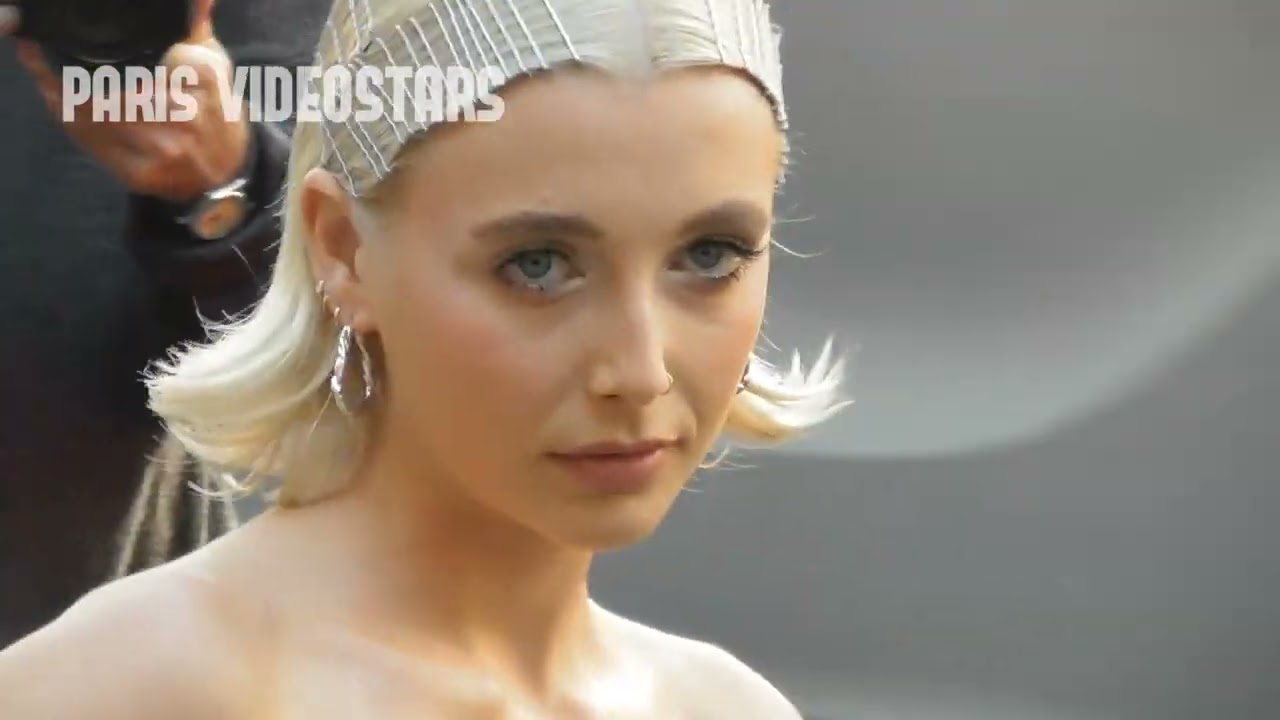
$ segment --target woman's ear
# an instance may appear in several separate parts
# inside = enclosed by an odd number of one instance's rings
[[[348,325],[361,334],[371,332],[375,325],[368,294],[357,269],[357,255],[365,239],[356,218],[356,202],[329,171],[317,168],[305,175],[300,201],[301,218],[305,228],[313,274],[323,284],[326,306],[331,314],[336,314],[339,324]]]

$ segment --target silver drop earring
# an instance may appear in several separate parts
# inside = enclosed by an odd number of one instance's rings
[[[749,375],[751,367],[751,361],[749,360],[745,367],[736,389],[736,393],[740,394],[749,389],[751,383],[750,382]]]
[[[359,412],[372,397],[374,390],[374,382],[371,356],[360,335],[349,325],[343,324],[338,339],[337,351],[329,380],[330,391],[339,409],[345,414],[352,416]],[[359,349],[361,356],[363,391],[358,404],[353,407],[348,401],[344,385],[347,367],[350,362],[350,356],[353,346]],[[324,295],[325,282],[322,280],[317,283],[315,291],[321,298],[323,304],[327,305],[327,299]],[[341,307],[334,307],[332,314],[335,323],[339,321],[341,314]]]
[[[371,357],[360,335],[349,325],[344,325],[339,335],[337,351],[329,385],[331,393],[340,410],[347,415],[356,415],[373,396],[374,386]],[[353,346],[358,347],[361,357],[363,391],[359,403],[354,406],[348,403],[344,386],[344,379]]]

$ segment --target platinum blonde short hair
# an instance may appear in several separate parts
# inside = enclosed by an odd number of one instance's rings
[[[151,407],[169,429],[168,456],[180,448],[194,458],[205,481],[244,491],[266,478],[280,480],[277,502],[292,506],[321,498],[343,486],[366,437],[363,422],[336,409],[328,388],[340,329],[317,295],[299,205],[304,176],[318,166],[330,170],[354,197],[365,198],[389,180],[405,148],[429,129],[431,122],[404,122],[384,116],[372,122],[299,122],[295,130],[282,213],[283,231],[271,283],[261,302],[248,315],[210,325],[210,341],[183,348],[148,374]],[[499,67],[504,82],[571,64],[623,75],[651,73],[669,68],[718,65],[735,69],[756,83],[770,103],[785,139],[787,120],[781,84],[780,36],[764,0],[335,0],[317,49],[316,66],[331,67],[456,65],[471,69]],[[828,342],[811,368],[803,369],[797,354],[790,368],[779,369],[754,356],[747,388],[735,397],[725,431],[740,442],[759,444],[779,443],[825,420],[845,405],[837,396],[843,368]],[[144,495],[164,495],[156,489],[165,484],[153,467],[131,518],[124,556],[136,552],[138,529],[146,515]],[[375,90],[387,99],[390,85]]]

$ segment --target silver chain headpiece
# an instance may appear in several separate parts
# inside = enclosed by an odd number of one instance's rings
[[[719,64],[743,70],[760,84],[774,107],[781,130],[788,125],[782,93],[778,34],[764,0],[340,0],[335,3],[319,43],[315,64],[322,70],[337,66],[354,75],[362,68],[434,68],[460,67],[472,72],[495,67],[499,76],[493,90],[518,77],[566,63],[579,63],[622,72],[701,64]],[[414,96],[401,100],[412,111],[398,118],[385,113],[370,123],[349,116],[345,122],[320,120],[325,138],[324,165],[338,176],[353,195],[360,196],[389,174],[401,147],[410,138],[439,122],[428,112],[420,112]],[[396,83],[388,82],[372,87],[385,108],[393,104]]]

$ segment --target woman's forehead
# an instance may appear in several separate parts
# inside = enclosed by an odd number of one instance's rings
[[[497,120],[444,127],[408,152],[401,162],[413,166],[412,174],[429,183],[483,183],[471,189],[486,188],[517,172],[538,172],[546,184],[582,172],[595,173],[602,182],[609,176],[649,171],[714,173],[714,165],[724,165],[728,175],[757,172],[776,176],[781,160],[783,142],[766,98],[746,80],[729,72],[680,72],[646,80],[620,79],[591,73],[550,76],[513,87],[503,95],[503,113]]]

